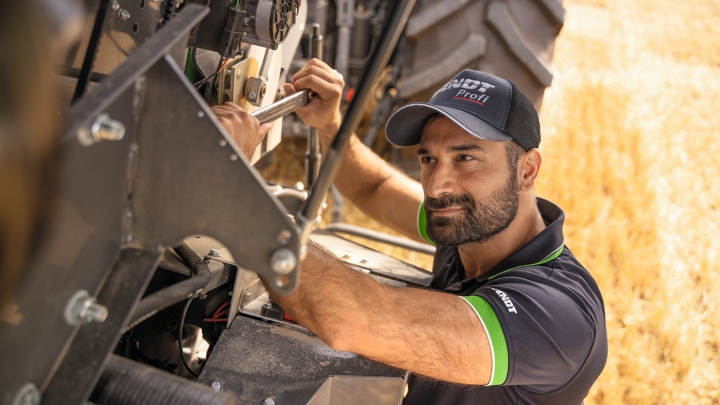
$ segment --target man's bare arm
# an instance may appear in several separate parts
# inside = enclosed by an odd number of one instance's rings
[[[316,334],[333,349],[353,352],[378,361],[439,380],[463,384],[488,384],[492,370],[492,355],[484,328],[474,311],[462,298],[444,293],[412,288],[394,288],[382,285],[363,274],[348,268],[340,261],[309,243],[307,257],[302,263],[300,287],[293,293],[286,296],[273,297],[293,318]]]
[[[422,241],[417,229],[417,210],[423,198],[423,194],[421,185],[387,163],[359,141],[354,134],[335,180],[335,184],[341,193],[372,218],[415,240]],[[285,84],[286,93],[291,94],[298,90],[311,89],[315,95],[309,104],[297,111],[306,124],[317,128],[323,150],[327,150],[339,128],[342,120],[339,108],[344,83],[341,75],[319,60],[312,59],[301,71],[294,75],[292,84]]]

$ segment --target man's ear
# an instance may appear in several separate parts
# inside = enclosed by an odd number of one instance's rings
[[[542,162],[542,156],[540,152],[537,148],[533,148],[525,153],[520,159],[518,166],[519,172],[519,185],[521,190],[524,191],[532,190],[535,185],[535,181],[539,173]]]

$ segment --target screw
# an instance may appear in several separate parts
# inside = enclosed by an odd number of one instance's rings
[[[270,264],[273,271],[278,274],[283,275],[287,274],[293,271],[297,265],[297,258],[295,254],[290,250],[286,248],[282,248],[275,251],[271,258]]]
[[[95,322],[101,323],[105,321],[108,314],[108,310],[105,306],[98,304],[95,298],[89,296],[88,292],[84,290],[80,290],[73,296],[66,306],[65,317],[69,325],[86,324],[86,323]]]
[[[269,302],[265,304],[262,306],[266,309],[272,309],[273,307],[272,303]]]
[[[218,382],[218,381],[214,381],[211,383],[211,387],[216,391],[220,391],[221,387],[221,383]]]
[[[233,153],[230,157],[231,162],[232,161],[236,161],[238,159],[238,155],[234,154]]]
[[[264,400],[264,405],[275,405],[275,403],[273,399],[269,397]]]
[[[251,101],[255,101],[257,97],[256,93],[252,92],[250,92],[248,96],[248,99]]]
[[[250,21],[250,18],[249,17],[245,17],[243,21],[245,25],[249,25]]]
[[[225,147],[227,145],[227,141],[223,139],[223,140],[220,141],[219,144],[221,147]]]
[[[278,237],[278,241],[282,244],[284,245],[288,243],[291,237],[291,232],[288,230],[283,230],[279,233]]]
[[[41,398],[41,394],[39,390],[35,384],[31,383],[27,383],[22,387],[18,391],[15,396],[13,400],[12,405],[39,405]]]
[[[124,138],[125,131],[125,127],[123,123],[119,121],[111,119],[108,114],[103,113],[98,116],[91,127],[90,132],[94,141],[97,142],[104,139],[105,140],[118,141]]]
[[[217,257],[221,256],[220,255],[220,251],[217,249],[210,249],[208,256]]]
[[[118,17],[122,20],[128,20],[130,17],[130,13],[126,10],[122,9],[118,11]]]
[[[113,11],[117,11],[120,7],[120,6],[118,2],[119,1],[113,1],[112,5],[111,7]]]

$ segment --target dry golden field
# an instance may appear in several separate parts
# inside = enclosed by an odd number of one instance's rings
[[[542,151],[544,158],[537,194],[558,203],[566,212],[566,244],[596,277],[605,298],[610,348],[607,366],[588,397],[587,404],[720,404],[720,255],[720,92],[720,0],[565,0],[566,22],[555,48],[556,79],[546,94],[541,114],[543,129]],[[346,221],[387,231],[351,207],[346,205]],[[432,259],[372,245],[428,269]]]

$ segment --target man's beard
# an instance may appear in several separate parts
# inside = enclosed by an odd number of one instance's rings
[[[517,215],[519,203],[519,187],[515,173],[511,172],[505,187],[492,193],[485,203],[473,200],[468,194],[445,196],[438,198],[427,197],[424,205],[427,218],[427,234],[437,245],[452,246],[458,246],[467,243],[487,241],[508,227]],[[435,216],[431,210],[447,208],[453,206],[463,208],[463,212],[456,217]]]

